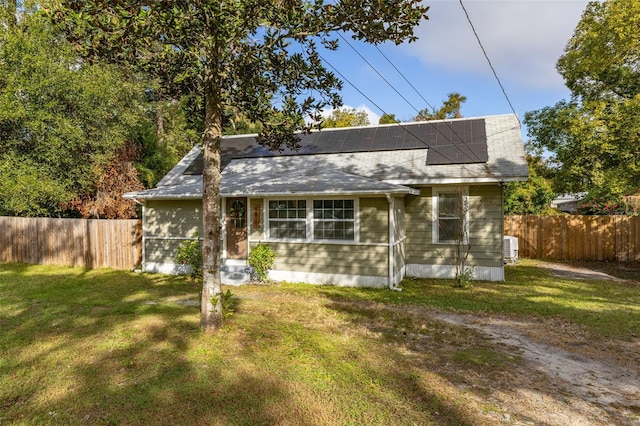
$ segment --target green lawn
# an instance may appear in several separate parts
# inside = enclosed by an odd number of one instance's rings
[[[528,262],[507,269],[507,283],[476,283],[471,291],[457,289],[447,280],[405,280],[402,292],[286,284],[232,288],[235,310],[223,331],[211,336],[199,331],[198,284],[180,278],[105,270],[88,271],[61,267],[0,264],[0,424],[244,424],[248,425],[421,424],[493,424],[500,410],[471,390],[460,390],[467,377],[479,374],[506,374],[520,362],[519,357],[466,330],[429,319],[430,310],[479,311],[521,316],[559,317],[580,325],[593,335],[626,339],[640,335],[640,284],[555,279]]]

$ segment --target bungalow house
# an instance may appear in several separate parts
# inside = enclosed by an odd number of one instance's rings
[[[296,151],[271,152],[255,142],[255,136],[227,136],[222,143],[223,272],[223,283],[233,283],[232,271],[246,267],[247,254],[260,242],[267,244],[278,253],[270,277],[276,280],[343,285],[394,288],[405,276],[426,277],[453,277],[457,230],[464,230],[464,242],[471,247],[467,263],[475,268],[474,279],[504,281],[503,256],[503,186],[505,182],[527,180],[528,174],[519,123],[514,114],[484,117],[323,130],[300,136],[300,148]],[[143,271],[175,273],[181,269],[173,260],[182,241],[192,238],[202,227],[202,153],[196,146],[152,189],[124,194],[143,204]]]

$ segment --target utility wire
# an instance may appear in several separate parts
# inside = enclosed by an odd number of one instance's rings
[[[345,41],[350,48],[355,51],[367,65],[386,83],[409,105],[415,110],[418,115],[420,111],[396,89],[394,85],[390,82],[364,57],[342,34],[338,33],[341,38]],[[346,81],[368,100],[374,104],[383,114],[387,114],[384,110],[367,96],[332,65],[322,57],[320,58],[329,65]],[[469,148],[468,153],[471,153],[477,161],[482,162],[475,151],[469,147],[467,143],[455,130],[450,122],[444,121],[445,124],[449,129],[460,141],[464,145]],[[417,90],[414,86],[409,83],[411,86],[427,104],[432,110],[435,110]],[[448,137],[436,126],[436,131],[446,138]],[[454,146],[465,155],[466,155],[458,146],[451,144]],[[408,83],[408,81],[396,67],[394,67],[403,77]],[[425,142],[418,138],[422,143],[428,146]],[[445,156],[445,157],[451,161],[451,159]],[[389,60],[385,55],[385,59]]]
[[[415,110],[417,114],[420,114],[420,110],[419,110],[403,95],[368,61],[340,32],[338,34],[347,45],[358,54],[363,61],[383,80],[410,106]]]
[[[499,86],[513,113],[516,117],[521,126],[521,122],[516,112],[496,71],[491,62],[485,49],[475,28],[465,7],[462,0],[458,0],[462,8],[474,34],[493,74],[498,83]]]
[[[348,79],[335,67],[321,55],[318,54],[321,60],[331,67],[340,77],[350,85],[384,114],[388,113]],[[406,132],[412,136],[429,149],[433,148],[421,138],[414,133],[406,126],[400,122],[395,123],[402,128]],[[448,160],[453,164],[460,164],[441,152],[437,152],[443,157]],[[473,150],[469,149],[469,153],[473,154],[478,162],[482,162],[475,152]],[[437,125],[435,127],[436,131],[446,138],[446,135],[444,135]],[[464,140],[460,136],[456,134],[462,143],[469,148]],[[468,156],[455,144],[451,146],[455,146],[464,156]],[[454,133],[451,123],[444,121],[445,124],[449,126]],[[464,164],[461,164],[463,168],[466,168]]]
[[[428,107],[435,111],[435,107],[432,106],[428,101],[406,77],[396,66],[383,52],[377,45],[373,45],[376,49],[386,60],[396,71],[404,80],[420,97],[425,103]]]

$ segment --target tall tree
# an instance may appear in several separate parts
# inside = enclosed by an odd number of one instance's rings
[[[359,111],[354,108],[337,108],[339,109],[334,109],[329,117],[325,118],[322,124],[324,128],[337,128],[361,126],[366,126],[370,124],[367,113],[364,111]]]
[[[20,19],[9,25],[0,25],[0,144],[0,215],[49,216],[78,215],[78,211],[69,213],[68,206],[73,200],[91,196],[103,170],[112,161],[117,150],[129,140],[129,132],[142,118],[137,106],[142,93],[139,87],[125,80],[113,66],[101,64],[83,64],[71,45],[54,36],[48,23],[36,10],[21,5]],[[0,9],[14,17],[16,2],[10,2],[9,9]]]
[[[220,190],[220,150],[224,112],[227,107],[238,108],[251,122],[262,123],[258,142],[272,149],[299,146],[295,131],[311,129],[312,125],[305,124],[304,118],[310,115],[317,120],[324,106],[339,107],[342,101],[337,93],[342,83],[323,66],[317,50],[317,44],[336,50],[339,42],[331,35],[336,31],[346,31],[355,39],[377,44],[386,41],[398,43],[416,40],[412,30],[426,15],[428,8],[418,0],[346,0],[327,3],[321,0],[255,0],[156,2],[89,0],[52,0],[49,15],[63,27],[68,38],[76,42],[88,56],[102,56],[121,63],[126,62],[162,69],[168,86],[185,90],[196,90],[203,95],[205,108],[203,138],[204,171],[203,176],[203,287],[201,303],[201,325],[206,330],[219,329],[223,320],[220,275],[221,229]]]
[[[442,106],[437,110],[433,109],[433,110],[426,108],[420,111],[413,121],[420,121],[439,120],[455,118],[461,118],[461,108],[463,103],[466,102],[467,98],[458,93],[449,93],[447,100],[444,101]]]
[[[612,0],[604,2],[590,2],[585,11],[557,66],[572,94],[571,99],[560,101],[555,105],[525,114],[525,122],[534,145],[550,152],[558,168],[553,184],[556,192],[587,192],[593,197],[615,200],[627,193],[637,191],[640,180],[640,1]]]

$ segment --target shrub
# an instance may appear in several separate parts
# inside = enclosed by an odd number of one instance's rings
[[[190,273],[192,278],[201,277],[203,264],[202,251],[201,243],[197,233],[196,233],[193,240],[186,240],[182,242],[179,248],[175,259],[178,264],[189,266],[191,271]]]
[[[634,196],[630,196],[610,197],[606,198],[602,197],[591,197],[589,196],[578,205],[577,213],[584,215],[621,215],[636,216],[640,213],[640,209],[637,205]]]
[[[260,242],[257,246],[252,249],[248,257],[248,263],[252,270],[252,278],[262,282],[267,281],[268,277],[268,272],[272,267],[277,255],[268,245],[263,244]]]

